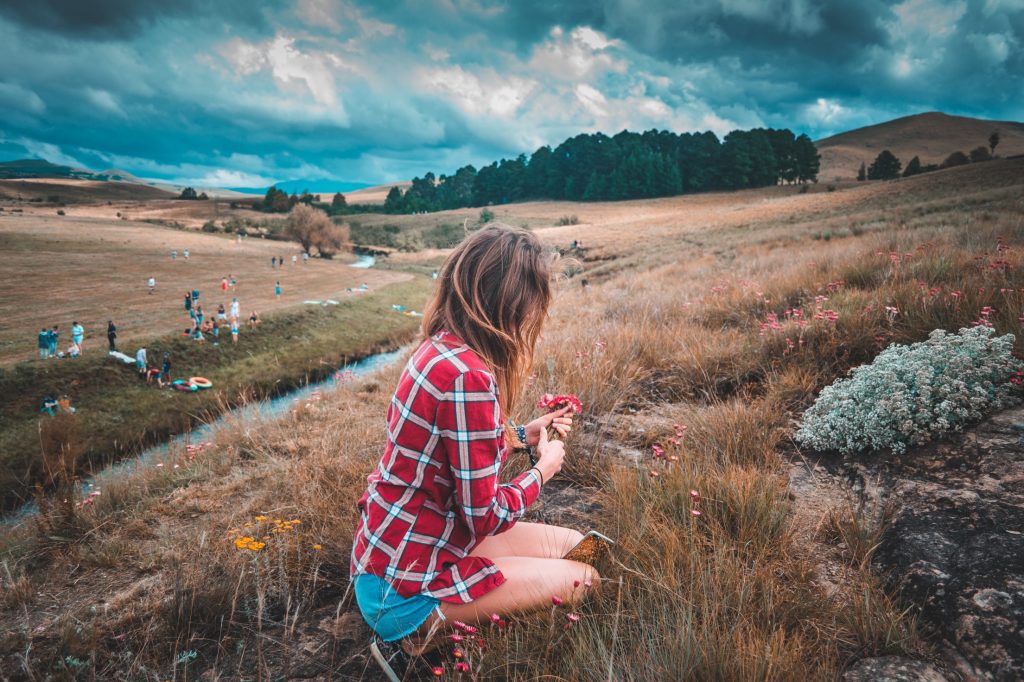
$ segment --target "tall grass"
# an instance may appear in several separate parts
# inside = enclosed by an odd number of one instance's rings
[[[619,541],[598,595],[581,606],[575,625],[562,608],[482,630],[485,647],[473,656],[480,678],[793,680],[834,679],[857,657],[916,651],[925,647],[908,607],[883,591],[868,562],[881,527],[872,512],[837,509],[825,520],[821,540],[846,544],[848,560],[843,584],[827,592],[816,579],[820,557],[798,542],[783,462],[794,420],[823,386],[893,342],[921,341],[935,327],[953,329],[976,322],[984,305],[995,309],[988,319],[1000,333],[1021,333],[1024,227],[1008,213],[993,211],[990,221],[967,222],[954,213],[930,212],[926,217],[888,220],[855,238],[722,249],[730,267],[712,267],[715,257],[681,244],[675,262],[615,276],[581,291],[571,280],[562,287],[538,352],[526,396],[556,390],[578,394],[585,407],[570,440],[562,484],[597,490],[572,516]],[[0,624],[21,632],[19,646],[1,652],[34,674],[52,669],[53,661],[88,651],[86,670],[98,677],[141,677],[153,671],[190,679],[198,674],[267,678],[283,676],[296,659],[313,661],[322,675],[358,675],[365,667],[365,635],[337,634],[351,603],[346,572],[358,498],[380,453],[386,407],[400,367],[310,401],[276,422],[232,425],[199,457],[169,456],[178,473],[148,469],[81,514],[87,519],[88,538],[60,548],[62,562],[80,561],[87,545],[130,547],[121,583],[105,585],[121,607],[115,612],[94,613],[74,604],[47,631],[64,633],[26,650],[38,620],[15,609],[4,610]],[[15,533],[8,536],[9,604],[23,604],[23,574],[36,583],[58,585],[68,574]],[[301,634],[320,627],[313,654]],[[275,520],[302,522],[274,534]],[[140,486],[152,486],[157,496],[132,494]],[[531,405],[523,404],[515,417],[528,418]],[[455,663],[445,645],[447,672]]]

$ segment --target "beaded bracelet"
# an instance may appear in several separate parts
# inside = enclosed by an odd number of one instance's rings
[[[517,425],[510,422],[515,432],[517,437],[521,444],[521,448],[516,448],[519,450],[524,450],[527,452],[531,465],[536,464],[537,460],[533,446],[527,445],[525,425]]]

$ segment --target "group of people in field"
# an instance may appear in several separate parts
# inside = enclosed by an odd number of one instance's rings
[[[77,320],[72,323],[70,331],[71,343],[65,351],[59,349],[60,330],[58,325],[54,325],[50,328],[42,328],[38,334],[37,345],[39,353],[41,359],[58,358],[77,358],[82,354],[85,332],[84,328]]]
[[[282,268],[286,265],[286,260],[284,256],[271,256],[271,263],[272,269],[280,267]],[[309,259],[309,255],[308,252],[302,252],[301,256],[304,264],[308,263]],[[298,258],[298,254],[292,254],[290,259],[293,266],[297,264]]]
[[[212,336],[214,345],[218,345],[221,330],[225,328],[229,329],[231,337],[233,343],[237,343],[239,336],[239,326],[241,322],[240,305],[237,297],[232,297],[230,304],[226,308],[223,302],[219,303],[215,316],[208,318],[199,302],[200,292],[197,288],[185,293],[183,299],[184,307],[190,318],[190,326],[182,333],[198,342],[205,342],[207,336]],[[233,291],[237,283],[233,275],[223,279],[221,286],[223,292],[227,291],[229,285]],[[255,311],[251,311],[248,322],[250,328],[255,328],[260,322],[259,314]],[[278,284],[278,297],[280,294],[280,288]]]
[[[145,344],[137,350],[135,357],[135,365],[137,370],[145,379],[148,384],[156,383],[160,388],[171,384],[171,360],[170,353],[165,351],[163,354],[162,362],[159,368],[148,365],[148,351]]]
[[[238,343],[240,327],[243,323],[239,300],[234,295],[228,304],[218,302],[215,315],[207,315],[200,303],[200,290],[195,288],[184,293],[183,304],[189,316],[189,325],[182,334],[202,344],[211,336],[214,345],[218,345],[221,334],[230,334],[232,343]],[[79,358],[83,353],[86,330],[76,319],[69,328],[70,344],[62,349],[60,345],[62,331],[59,325],[40,329],[38,336],[38,350],[40,359],[59,358]],[[135,352],[134,360],[137,371],[149,383],[164,387],[172,384],[170,352],[164,352],[151,367],[148,349],[144,345]],[[75,412],[66,395],[59,399],[44,395],[41,411],[51,415],[60,411]],[[237,290],[238,280],[234,274],[230,273],[220,279],[220,289],[225,298]],[[111,353],[119,354],[117,346],[118,329],[113,320],[108,320],[107,329],[108,346]],[[253,309],[247,319],[248,328],[254,329],[262,323],[259,313]],[[170,251],[171,259],[177,261],[180,254],[187,262],[191,255],[188,249]],[[150,275],[145,282],[150,296],[156,292],[157,279]],[[282,267],[286,264],[285,256],[271,258],[272,268]],[[276,280],[274,292],[279,300],[283,292],[280,280]],[[298,255],[291,255],[292,266],[298,263]],[[302,253],[303,264],[308,263],[308,254]],[[127,362],[131,362],[130,356],[120,356]]]

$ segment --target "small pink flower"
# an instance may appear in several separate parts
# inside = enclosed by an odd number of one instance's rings
[[[441,666],[435,666],[432,670],[433,675],[437,677],[442,677],[444,674],[444,668]]]
[[[472,635],[476,633],[478,629],[474,626],[468,625],[464,625],[463,629],[466,634]]]
[[[460,660],[464,657],[464,653],[461,649],[457,648],[455,648],[453,652],[453,655],[455,659]]]
[[[579,622],[580,618],[580,615],[576,613],[569,613],[568,615],[567,613],[567,618],[571,623],[575,623]]]
[[[451,635],[450,638],[452,642],[458,643],[462,642],[464,638],[463,639],[462,635],[456,633]]]
[[[463,673],[468,673],[470,669],[468,663],[460,661],[455,664],[455,668],[456,672]]]
[[[563,600],[558,596],[556,595],[552,595],[551,597],[551,601],[554,606],[558,606],[562,604],[563,604]]]
[[[692,509],[691,512],[692,515],[696,517],[702,516],[700,511],[696,509]]]
[[[574,580],[573,587],[574,585],[574,589],[579,587],[581,583],[579,580]]]
[[[590,579],[584,581],[584,586],[588,588],[592,587],[593,583]]]
[[[493,613],[490,617],[491,622],[496,624],[500,622],[501,618],[500,617],[497,613]]]
[[[453,627],[454,627],[460,630],[464,630],[466,628],[466,624],[462,621],[456,620],[457,621],[453,621]]]

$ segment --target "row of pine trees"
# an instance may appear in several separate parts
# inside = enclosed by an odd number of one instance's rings
[[[796,136],[788,129],[756,129],[732,132],[721,141],[713,132],[680,134],[654,130],[639,133],[624,131],[610,137],[601,133],[576,135],[555,147],[542,146],[531,155],[499,160],[478,170],[470,164],[452,174],[436,177],[432,172],[414,180],[406,192],[394,186],[388,195],[383,209],[389,213],[409,213],[501,204],[534,199],[584,201],[617,200],[669,196],[703,191],[741,189],[787,183],[816,182],[821,158],[808,135]]]

